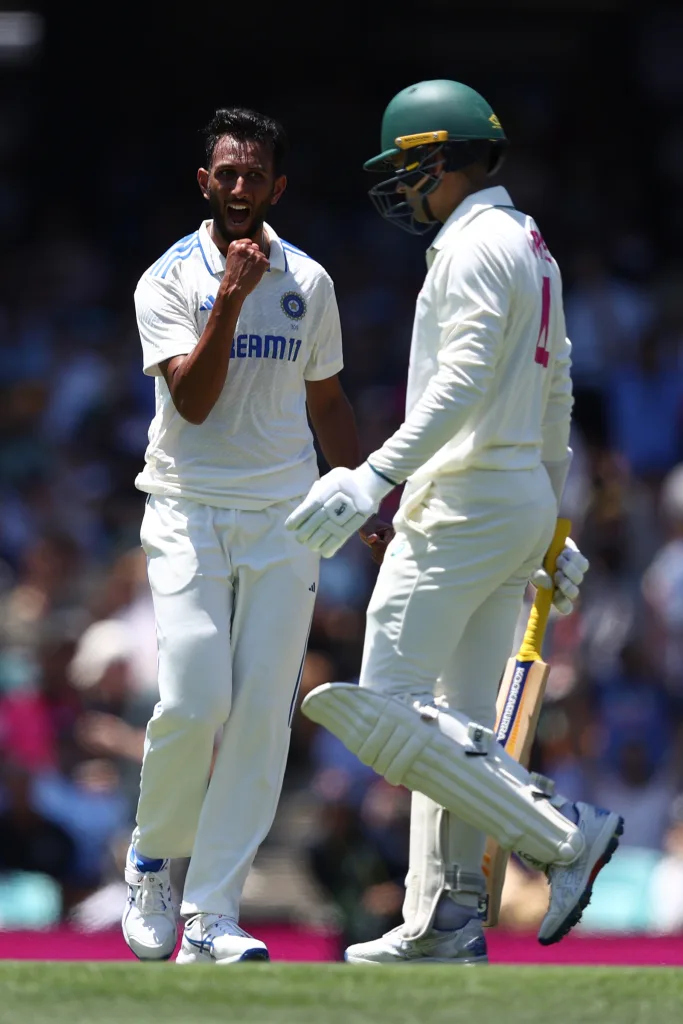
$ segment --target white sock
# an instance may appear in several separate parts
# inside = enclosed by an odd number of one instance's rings
[[[469,906],[458,901],[457,894],[442,893],[434,916],[433,926],[436,931],[455,931],[461,928],[472,919],[478,917],[479,912],[477,906]]]
[[[558,808],[561,814],[564,816],[574,824],[578,824],[578,813],[573,802],[565,800],[563,804]]]

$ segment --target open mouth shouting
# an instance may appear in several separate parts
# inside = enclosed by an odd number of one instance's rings
[[[243,228],[249,221],[251,217],[251,208],[248,203],[233,201],[228,204],[225,211],[226,225],[232,232]]]

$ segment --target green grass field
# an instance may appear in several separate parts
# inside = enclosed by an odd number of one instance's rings
[[[467,1021],[473,1024],[558,1022],[569,1024],[671,1024],[683,1020],[683,970],[672,968],[498,967],[470,968],[417,967],[351,968],[345,965],[253,964],[222,968],[132,964],[13,962],[0,962],[0,1023],[7,1024],[160,1024],[209,1021],[260,1024],[448,1024]]]

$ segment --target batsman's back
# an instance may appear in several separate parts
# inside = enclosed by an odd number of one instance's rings
[[[452,438],[411,477],[411,487],[467,469],[525,470],[535,468],[541,463],[566,458],[572,402],[570,344],[566,337],[560,271],[532,218],[516,210],[490,207],[456,230],[447,232],[435,254],[418,300],[408,385],[407,413],[437,375],[443,383],[444,403],[461,405],[460,425]]]
[[[503,443],[514,443],[523,448],[531,444],[544,461],[561,461],[566,455],[572,406],[571,365],[571,345],[566,336],[561,273],[533,218],[517,211],[494,211],[490,216],[505,219],[505,232],[497,239],[509,272],[510,298],[496,372],[489,395],[490,420],[506,425],[507,437],[500,437]],[[496,444],[496,431],[492,430],[488,444]]]

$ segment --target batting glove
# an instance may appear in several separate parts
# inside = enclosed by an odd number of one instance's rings
[[[554,586],[553,605],[561,615],[569,615],[573,610],[574,601],[579,597],[579,589],[589,568],[589,562],[569,536],[558,560],[553,579],[544,568],[537,569],[531,578],[531,583],[542,590],[551,590]]]
[[[306,498],[290,515],[285,522],[286,529],[294,532],[298,541],[327,558],[332,557],[378,508],[383,498],[397,485],[374,470],[366,461],[355,470],[341,467],[334,468],[313,484]]]
[[[579,594],[579,588],[589,567],[589,563],[572,539],[568,538],[565,546],[557,561],[555,574],[552,578],[543,568],[537,570],[530,578],[531,583],[537,588],[551,590],[554,586],[553,605],[561,615],[567,615],[571,613],[575,602]]]

